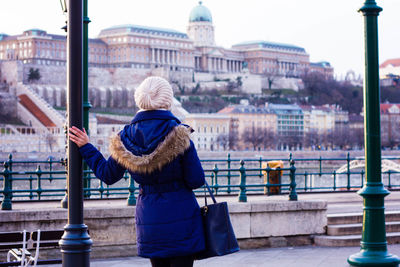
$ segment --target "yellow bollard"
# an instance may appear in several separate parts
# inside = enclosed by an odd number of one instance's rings
[[[269,173],[269,182],[268,180],[268,176],[267,172],[263,169],[264,180],[264,184],[275,184],[281,184],[281,179],[283,172],[283,170],[271,170]],[[262,168],[265,169],[268,167],[273,169],[278,168],[283,168],[283,161],[269,161],[262,164]],[[280,194],[281,190],[281,186],[279,185],[280,186],[267,187],[267,185],[264,189],[264,194],[271,195],[273,195]]]

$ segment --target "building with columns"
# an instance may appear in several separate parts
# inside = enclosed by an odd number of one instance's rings
[[[121,67],[145,69],[151,69],[163,67],[172,71],[189,72],[193,72],[193,60],[194,48],[193,43],[186,34],[173,30],[134,25],[121,25],[105,29],[101,31],[98,37],[101,41],[105,43],[107,47],[108,64],[113,67]],[[96,51],[90,51],[94,52],[93,57],[96,58]]]
[[[304,48],[289,44],[285,44],[262,41],[250,41],[234,45],[230,48],[219,47],[215,42],[215,32],[211,11],[200,2],[190,13],[187,29],[187,34],[171,29],[134,25],[121,25],[108,28],[101,31],[98,37],[89,40],[89,63],[90,67],[113,69],[127,68],[144,70],[155,75],[152,71],[161,69],[172,80],[179,75],[181,81],[192,82],[195,73],[207,73],[213,76],[217,74],[229,74],[240,75],[245,69],[251,74],[262,76],[271,75],[278,75],[282,77],[298,77],[307,69],[317,70],[309,61],[309,55]],[[39,29],[30,29],[19,35],[10,36],[6,34],[0,34],[0,61],[21,61],[26,64],[66,66],[66,36],[51,34]],[[329,71],[333,76],[333,70],[328,63]]]

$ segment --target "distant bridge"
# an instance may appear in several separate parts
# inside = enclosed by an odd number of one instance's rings
[[[338,169],[337,168],[336,173],[346,173],[348,170],[358,168],[364,168],[365,166],[365,159],[357,159],[349,162],[349,167],[348,167],[347,163],[342,166]],[[391,171],[400,172],[400,164],[397,163],[392,160],[387,159],[383,159],[381,162],[381,167],[382,167],[381,171],[384,172]]]

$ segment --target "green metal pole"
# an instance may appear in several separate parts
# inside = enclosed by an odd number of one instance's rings
[[[378,33],[377,18],[382,9],[378,6],[374,0],[366,0],[363,7],[359,10],[364,16],[365,61],[364,106],[364,123],[365,153],[366,175],[366,182],[363,188],[358,192],[364,199],[363,224],[362,233],[361,248],[360,252],[352,255],[348,258],[348,262],[354,266],[398,266],[400,261],[398,257],[388,253],[387,249],[386,232],[385,228],[384,199],[389,193],[383,186],[381,174],[381,145],[380,122],[380,99],[379,76],[378,45]]]
[[[88,49],[89,51],[88,30],[88,24],[91,22],[88,16],[88,0],[83,0],[83,127],[86,129],[88,134],[90,134],[89,129],[89,109],[92,107],[89,101],[88,94],[88,69],[89,65],[88,60],[89,56]],[[90,180],[89,176],[87,172],[89,169],[85,161],[83,166],[84,170],[84,181],[83,188],[90,188]],[[90,198],[91,192],[90,190],[84,192],[84,198]]]

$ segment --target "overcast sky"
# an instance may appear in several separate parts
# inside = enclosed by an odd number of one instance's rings
[[[209,8],[212,14],[217,45],[229,48],[234,44],[245,41],[260,40],[291,44],[303,47],[309,53],[311,62],[326,61],[331,63],[339,77],[350,69],[361,75],[364,71],[363,16],[356,11],[363,5],[363,0],[259,0],[204,0],[203,5]],[[182,32],[186,32],[190,11],[197,5],[199,1],[189,0],[89,0],[89,17],[92,21],[89,25],[89,37],[96,37],[101,29],[122,24],[132,24],[173,29]],[[0,33],[5,33],[11,35],[20,34],[25,30],[33,28],[39,28],[53,34],[65,34],[60,28],[64,25],[65,18],[62,13],[59,0],[1,0],[2,7],[0,11]],[[380,62],[393,58],[400,58],[400,0],[380,0],[376,3],[383,8],[379,18],[379,32]]]

